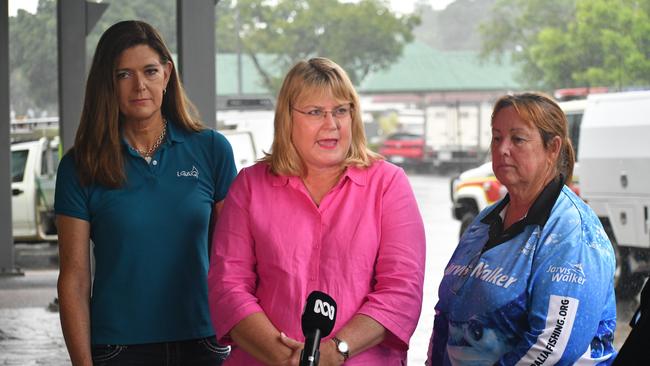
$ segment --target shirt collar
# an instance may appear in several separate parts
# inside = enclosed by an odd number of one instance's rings
[[[269,174],[272,186],[277,187],[279,187],[287,185],[289,181],[290,176],[280,175],[278,175],[272,172],[271,169],[270,165],[267,164],[266,168],[267,170],[268,175]]]
[[[500,214],[510,201],[510,194],[506,195],[480,222],[490,225],[489,234],[490,237],[487,246],[488,248],[509,240],[524,231],[525,227],[529,225],[538,225],[542,228],[548,220],[552,209],[563,187],[564,177],[559,175],[551,180],[532,204],[527,214],[524,218],[510,226],[508,229],[504,230],[502,220]]]
[[[347,177],[354,183],[360,186],[365,186],[367,183],[368,168],[361,168],[353,165],[349,165],[343,175],[343,178]]]
[[[365,186],[367,183],[367,169],[361,168],[354,166],[348,166],[344,172],[338,184],[348,178],[354,183],[360,186]],[[299,179],[298,177],[292,176],[285,176],[277,175],[270,173],[271,177],[271,184],[276,187],[281,186],[287,185],[291,178]],[[267,165],[267,169],[271,169]]]
[[[168,140],[173,142],[177,142],[179,143],[184,142],[186,134],[184,130],[183,130],[173,122],[169,119],[167,125]]]

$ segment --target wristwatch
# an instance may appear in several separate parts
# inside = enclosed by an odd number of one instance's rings
[[[331,338],[334,342],[336,346],[336,350],[343,356],[344,360],[344,362],[349,358],[350,354],[349,349],[349,345],[344,341],[336,337]]]

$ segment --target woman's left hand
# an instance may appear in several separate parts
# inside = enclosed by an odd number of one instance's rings
[[[304,348],[304,344],[287,336],[285,333],[281,332],[280,337],[281,342],[288,347],[292,349],[292,354],[288,361],[287,365],[294,366],[299,366],[301,353],[302,349]]]
[[[320,359],[319,366],[338,366],[343,364],[344,360],[343,356],[336,350],[335,344],[333,340],[329,339],[329,340],[322,342],[320,346]]]

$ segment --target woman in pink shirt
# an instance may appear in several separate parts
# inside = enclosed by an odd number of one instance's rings
[[[286,76],[277,100],[274,139],[271,152],[256,165],[242,170],[231,187],[216,229],[209,278],[209,297],[214,327],[222,342],[236,345],[225,365],[297,365],[304,340],[301,328],[301,317],[307,297],[314,289],[329,294],[338,304],[334,330],[320,343],[320,365],[404,365],[410,338],[416,327],[421,309],[425,254],[425,238],[422,220],[409,182],[402,169],[388,163],[367,148],[358,97],[347,74],[336,63],[324,58],[314,58],[296,64]]]

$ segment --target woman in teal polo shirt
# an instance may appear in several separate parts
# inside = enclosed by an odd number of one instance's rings
[[[205,127],[195,116],[193,107],[185,95],[168,50],[159,33],[148,24],[138,21],[124,21],[111,26],[102,36],[97,47],[87,81],[83,112],[73,148],[63,157],[58,171],[55,202],[59,235],[60,271],[58,287],[62,328],[73,365],[164,365],[171,361],[184,365],[220,365],[230,350],[216,344],[208,307],[207,293],[208,245],[210,222],[216,218],[228,188],[236,173],[231,147],[222,135]],[[94,274],[91,275],[90,240],[95,258]]]

